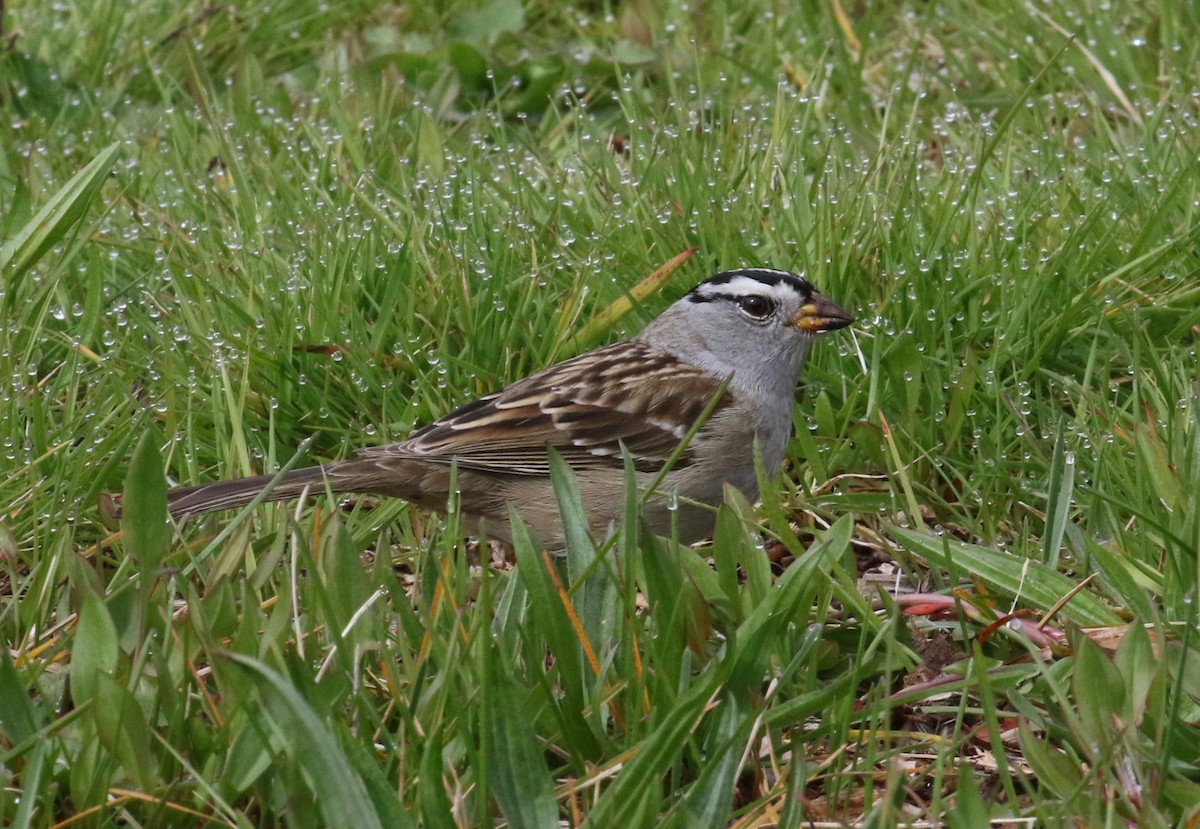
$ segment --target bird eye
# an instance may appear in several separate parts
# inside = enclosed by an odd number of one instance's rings
[[[772,313],[774,309],[774,303],[770,300],[764,297],[756,295],[751,295],[740,298],[739,303],[741,310],[751,317],[760,320],[764,319]]]

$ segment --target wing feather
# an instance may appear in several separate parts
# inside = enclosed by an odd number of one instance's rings
[[[622,444],[628,449],[639,469],[649,471],[660,468],[721,389],[723,381],[701,370],[681,363],[674,356],[637,341],[625,341],[550,367],[493,394],[467,404],[399,443],[362,450],[361,457],[385,462],[394,456],[457,464],[459,468],[522,475],[548,475],[547,447],[553,446],[574,468],[620,467]],[[676,464],[683,467],[692,461],[690,448]],[[715,405],[718,410],[729,402],[724,399]]]

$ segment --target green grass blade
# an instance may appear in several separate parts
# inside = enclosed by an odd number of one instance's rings
[[[1064,438],[1064,425],[1060,422],[1052,456],[1046,513],[1046,530],[1044,534],[1043,559],[1044,563],[1053,568],[1057,568],[1060,550],[1072,501],[1075,467],[1075,454],[1066,448]]]
[[[0,247],[0,270],[10,267],[12,276],[18,276],[30,268],[63,237],[82,218],[99,191],[101,185],[108,175],[121,147],[121,142],[114,142],[100,151],[90,162],[67,181],[17,233]]]
[[[535,733],[531,732],[526,700],[523,693],[502,669],[502,661],[497,653],[488,661],[489,675],[484,691],[487,701],[482,711],[484,736],[486,747],[488,784],[509,824],[520,829],[537,829],[557,824],[558,811],[551,779]]]
[[[588,646],[600,656],[608,651],[611,642],[618,598],[616,584],[609,574],[610,570],[599,558],[596,543],[589,531],[587,516],[574,473],[558,452],[551,449],[549,453],[551,479],[563,523],[567,547],[566,556],[567,572],[571,582],[569,587],[576,613],[582,624]]]
[[[285,678],[257,660],[242,654],[228,653],[226,657],[253,675],[265,705],[264,711],[270,714],[282,733],[289,735],[291,756],[306,772],[325,824],[329,826],[352,826],[364,829],[382,829],[383,825],[364,784],[343,751],[334,734],[313,708]]]
[[[702,774],[690,787],[682,803],[682,813],[687,817],[678,825],[689,826],[715,826],[723,823],[729,811],[736,787],[736,778],[747,750],[746,742],[754,727],[756,712],[747,706],[739,705],[733,694],[726,694],[722,699],[720,712],[709,737]],[[672,825],[669,818],[666,825]]]
[[[616,780],[596,801],[583,824],[584,827],[604,827],[650,825],[653,807],[655,788],[659,786],[663,775],[675,760],[705,710],[718,682],[718,674],[709,672],[692,686],[660,723],[635,749],[633,758],[625,764]]]

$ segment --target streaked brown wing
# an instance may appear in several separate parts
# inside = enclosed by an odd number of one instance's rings
[[[702,371],[682,364],[670,355],[639,342],[627,341],[557,364],[486,397],[473,401],[417,432],[405,442],[363,450],[362,458],[382,460],[396,456],[457,463],[460,468],[528,475],[548,475],[547,446],[555,447],[573,467],[621,466],[621,444],[628,449],[640,470],[659,469],[720,390],[721,381]],[[678,467],[689,464],[690,449],[677,462]]]

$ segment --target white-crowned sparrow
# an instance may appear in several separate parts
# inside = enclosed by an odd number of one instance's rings
[[[633,458],[641,487],[649,487],[699,417],[710,412],[646,505],[645,516],[652,529],[667,535],[676,511],[681,541],[700,540],[712,531],[713,511],[696,505],[719,505],[727,482],[754,500],[759,492],[753,463],[756,440],[767,470],[779,468],[790,436],[795,386],[814,333],[848,326],[853,317],[822,295],[803,277],[773,269],[742,269],[719,274],[697,285],[633,338],[553,365],[494,393],[470,402],[401,442],[362,450],[355,459],[290,471],[267,493],[266,500],[288,500],[306,492],[363,492],[398,497],[431,509],[445,509],[453,464],[456,468],[461,510],[493,538],[510,539],[509,503],[548,547],[562,546],[560,515],[550,479],[547,447],[553,446],[573,468],[593,531],[603,534],[620,513],[624,499],[622,445]],[[168,497],[170,513],[177,517],[246,505],[274,479],[268,475],[171,490]]]

